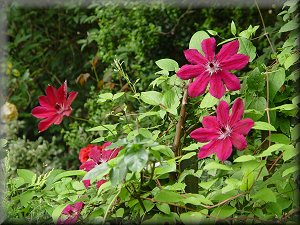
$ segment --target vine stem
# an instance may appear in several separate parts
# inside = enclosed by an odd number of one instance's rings
[[[102,224],[103,225],[105,224],[105,221],[109,211],[112,206],[112,205],[116,200],[121,191],[121,189],[120,187],[117,193],[112,200],[109,205],[105,213]]]

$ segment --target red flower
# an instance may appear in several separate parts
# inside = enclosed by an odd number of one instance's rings
[[[217,108],[217,116],[208,116],[204,117],[202,123],[205,128],[199,128],[191,132],[190,137],[194,139],[199,142],[210,142],[199,149],[198,158],[204,158],[216,152],[218,158],[222,161],[226,160],[230,156],[232,152],[232,145],[239,150],[246,149],[247,145],[244,135],[247,135],[250,130],[254,125],[253,120],[248,118],[246,119],[242,119],[244,112],[244,107],[243,103],[241,99],[237,99],[234,103],[232,107],[232,112],[229,116],[229,106],[227,102],[221,101]]]
[[[195,78],[195,80],[189,85],[188,90],[188,94],[192,97],[196,97],[204,93],[209,83],[210,83],[209,91],[211,95],[215,97],[220,99],[224,95],[225,91],[224,83],[227,88],[232,91],[240,89],[240,82],[238,78],[234,75],[229,72],[229,70],[238,70],[243,68],[247,64],[249,60],[249,56],[242,54],[237,54],[239,46],[239,41],[237,40],[228,43],[223,45],[221,49],[216,56],[215,53],[216,42],[214,38],[204,39],[201,43],[202,49],[205,55],[205,57],[195,49],[189,49],[184,51],[185,57],[192,65],[185,65],[181,67],[177,73],[177,76],[185,80]]]
[[[62,225],[62,224],[66,224],[70,225],[75,224],[80,216],[80,213],[83,207],[84,207],[84,203],[82,202],[77,202],[73,205],[68,205],[63,209],[62,213],[59,218],[57,222],[57,224]]]
[[[61,87],[57,89],[49,85],[46,89],[46,96],[40,96],[39,99],[40,106],[35,107],[32,111],[32,115],[37,118],[43,119],[38,125],[39,132],[45,131],[52,124],[58,125],[62,122],[63,116],[70,116],[72,109],[71,104],[76,97],[78,92],[70,92],[68,96],[67,91],[67,84],[66,80]]]
[[[82,154],[82,158],[84,158],[87,151],[89,151],[88,155],[88,159],[84,161],[80,167],[81,170],[89,171],[93,169],[96,165],[99,165],[110,160],[114,158],[118,155],[119,151],[122,148],[115,148],[111,150],[105,150],[105,148],[112,144],[110,143],[112,142],[107,142],[100,146],[92,146],[89,150],[87,149],[89,145],[85,149]],[[104,182],[108,181],[104,179],[97,181],[96,185],[98,189]],[[90,185],[90,180],[83,180],[84,185],[87,189]]]
[[[87,146],[81,149],[80,150],[79,155],[79,159],[81,163],[82,163],[86,162],[89,158],[89,156],[88,156],[92,148],[95,147],[99,149],[97,150],[101,151],[102,147],[101,149],[101,146],[91,145],[93,144],[88,144]]]

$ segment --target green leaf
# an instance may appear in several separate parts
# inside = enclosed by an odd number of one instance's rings
[[[172,159],[173,160],[169,160],[165,163],[164,163],[159,167],[155,168],[154,174],[156,175],[160,175],[165,174],[176,171],[176,164],[174,160]]]
[[[273,142],[283,144],[289,144],[290,142],[289,136],[288,138],[286,135],[282,134],[273,134],[271,135],[271,141]],[[270,138],[268,137],[267,138],[268,141]]]
[[[114,95],[112,100],[115,100],[119,98],[124,95],[125,92],[119,92],[115,94]]]
[[[1,137],[0,142],[0,147],[1,145],[0,149],[5,147],[6,146],[8,141],[6,139],[2,139]]]
[[[232,21],[231,24],[231,32],[235,37],[236,33],[236,27],[234,21]]]
[[[185,213],[180,214],[180,218],[183,223],[189,225],[189,224],[193,224],[197,221],[198,224],[200,221],[205,219],[206,217],[207,216],[203,213],[199,212],[187,212]]]
[[[186,204],[201,205],[203,203],[208,205],[212,205],[213,203],[202,195],[198,194],[185,194],[185,198],[186,197],[182,202]]]
[[[35,192],[33,191],[27,191],[25,192],[24,192],[19,195],[21,206],[25,207],[26,208],[30,202],[33,197],[35,196]]]
[[[296,20],[292,20],[282,26],[278,32],[281,33],[286,32],[297,29],[298,27],[298,22],[297,24]]]
[[[152,150],[157,151],[163,154],[172,158],[176,157],[174,155],[174,153],[170,147],[163,145],[159,145],[157,146],[151,147]]]
[[[140,97],[142,101],[150,105],[159,105],[161,102],[163,96],[162,95],[162,94],[156,91],[150,91],[146,92],[141,92],[141,96]]]
[[[113,167],[110,174],[110,179],[113,187],[119,184],[124,180],[127,173],[127,167],[123,160],[120,163]]]
[[[55,182],[61,179],[61,178],[73,176],[82,176],[86,174],[86,171],[80,170],[69,170],[71,171],[66,171],[61,173],[57,175],[56,176],[53,180],[53,182]]]
[[[218,169],[223,170],[228,170],[226,171],[231,170],[233,169],[223,164],[220,164],[214,161],[212,162],[211,162],[205,165],[203,169],[206,170]]]
[[[149,112],[142,113],[138,116],[138,120],[140,121],[146,117],[153,116],[159,116],[159,112],[153,112],[149,111]]]
[[[274,193],[271,189],[268,188],[264,188],[259,190],[252,196],[249,196],[253,199],[261,200],[265,202],[276,202],[276,197]]]
[[[268,109],[270,110],[278,110],[279,108],[279,111],[288,111],[297,109],[297,105],[291,104],[286,104],[276,107]]]
[[[200,104],[200,108],[210,108],[214,106],[218,103],[218,99],[214,97],[208,92],[204,97]]]
[[[51,216],[52,216],[53,221],[56,225],[58,219],[59,219],[60,216],[63,210],[68,204],[65,203],[65,204],[58,205],[53,211]]]
[[[168,108],[170,108],[174,102],[176,94],[174,91],[175,90],[170,89],[168,90],[163,94],[163,98],[162,101],[164,105]]]
[[[168,204],[164,203],[156,203],[156,207],[161,211],[166,214],[170,214],[171,210],[170,212],[170,208]]]
[[[141,149],[138,151],[131,151],[125,155],[124,160],[125,164],[126,164],[128,169],[133,172],[139,172],[143,169],[147,162],[148,158],[148,151],[144,150],[145,149]]]
[[[255,91],[260,91],[264,89],[265,85],[265,76],[264,74],[260,72],[258,68],[255,68],[254,70],[248,73],[247,84],[249,89]]]
[[[276,94],[281,87],[284,83],[285,79],[285,70],[283,68],[279,68],[278,70],[271,72],[270,71],[268,75],[269,79],[269,99],[271,102],[274,98]]]
[[[244,162],[252,160],[253,160],[257,159],[252,155],[244,155],[242,156],[241,156],[235,159],[234,162]]]
[[[239,37],[238,39],[239,41],[239,45],[240,43],[238,53],[241,53],[249,56],[250,58],[249,62],[252,62],[256,56],[256,48],[252,43],[251,41],[243,37]]]
[[[96,165],[92,170],[88,171],[82,179],[85,180],[89,180],[94,181],[99,179],[99,180],[110,171],[110,167],[108,165],[106,161],[105,163],[99,164],[101,165]]]
[[[240,189],[241,191],[245,191],[250,190],[254,182],[254,176],[253,172],[246,172],[243,177],[242,180],[242,184],[241,182]]]
[[[283,144],[276,144],[272,145],[262,152],[261,154],[257,155],[257,157],[263,157],[267,156],[272,155],[272,152],[276,151],[283,147],[285,145]]]
[[[283,153],[283,160],[286,161],[287,161],[295,156],[299,153],[294,146],[290,145],[287,145],[283,147],[285,148],[285,149]]]
[[[199,186],[207,190],[208,189],[219,179],[217,178],[215,179],[213,179],[205,182],[201,182],[200,181]]]
[[[210,35],[215,36],[219,34],[215,31],[213,30],[207,30],[207,31]]]
[[[204,54],[201,47],[201,42],[205,39],[206,39],[211,37],[204,31],[199,31],[195,33],[191,38],[189,44],[189,49],[196,49],[202,54]]]
[[[261,130],[265,130],[276,131],[276,129],[271,124],[264,122],[260,121],[256,121],[254,127],[253,125],[252,129]]]
[[[285,60],[284,65],[285,69],[287,69],[294,64],[299,60],[299,53],[294,53],[292,54]]]
[[[282,176],[283,177],[284,177],[299,170],[298,166],[295,166],[291,167],[283,171]]]
[[[152,139],[152,134],[148,129],[144,128],[140,128],[139,130],[138,128],[138,134],[140,134],[144,137],[150,139]]]
[[[100,94],[98,97],[97,103],[98,102],[102,103],[108,100],[112,100],[113,96],[113,94],[111,93],[102,93],[104,94]]]
[[[167,202],[173,203],[174,202],[179,202],[184,198],[181,195],[175,192],[167,190],[162,190],[158,192],[154,197],[154,199],[158,201],[164,202],[168,203]]]
[[[36,178],[36,174],[33,172],[29,170],[25,169],[17,169],[17,173],[19,177],[23,178],[25,183],[29,183],[30,184],[35,182]]]
[[[188,159],[194,156],[195,154],[196,156],[196,152],[190,152],[186,154],[181,157],[178,161],[178,162],[182,162],[180,161]]]
[[[211,214],[210,215],[214,217],[221,218],[219,219],[224,219],[229,217],[235,213],[236,212],[236,208],[234,207],[232,207],[228,205],[224,205],[224,206],[219,207],[213,210]]]
[[[175,71],[175,72],[179,69],[179,65],[178,64],[175,60],[171,59],[161,59],[155,62],[158,67],[164,70],[171,71]]]
[[[182,149],[182,151],[192,151],[198,149],[204,145],[206,144],[204,143],[192,143],[192,144]]]
[[[114,133],[116,128],[118,124],[118,123],[116,124],[108,124],[102,125],[88,129],[87,131],[110,131]]]

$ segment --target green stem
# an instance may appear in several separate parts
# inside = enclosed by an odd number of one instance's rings
[[[121,189],[120,187],[117,193],[112,200],[109,205],[105,213],[102,224],[103,225],[105,224],[105,221],[109,211],[112,205],[116,200],[121,191]]]

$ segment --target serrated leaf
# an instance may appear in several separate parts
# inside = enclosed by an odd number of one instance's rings
[[[191,38],[189,44],[189,49],[197,49],[203,56],[204,54],[201,47],[201,42],[205,39],[210,38],[210,36],[204,31],[199,31],[195,33]]]
[[[253,127],[251,128],[254,129],[259,130],[263,130],[276,131],[275,127],[268,123],[260,121],[256,121]]]
[[[178,64],[175,60],[171,59],[161,59],[155,62],[157,66],[163,70],[170,71],[177,71],[179,69],[179,65]]]

